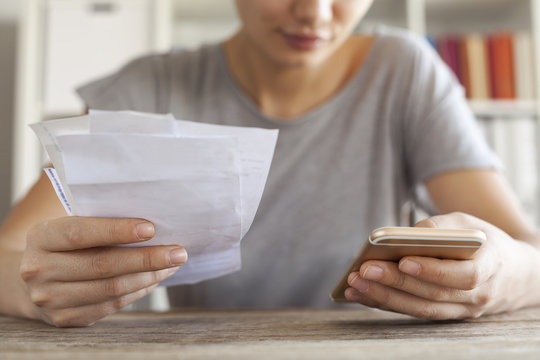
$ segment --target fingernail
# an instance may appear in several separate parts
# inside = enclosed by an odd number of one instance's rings
[[[361,298],[355,290],[351,287],[350,287],[346,289],[344,293],[346,299],[350,300],[351,301],[359,301]]]
[[[356,279],[357,278],[359,277],[359,273],[358,272],[354,272],[350,274],[349,275],[347,281],[348,284],[351,285],[352,285],[352,284]]]
[[[357,278],[352,286],[356,289],[361,292],[365,292],[369,290],[369,281],[359,278]]]
[[[151,239],[154,235],[155,233],[155,229],[153,224],[149,222],[143,222],[136,225],[136,233],[139,240],[147,240]]]
[[[399,270],[407,274],[414,276],[418,276],[420,273],[421,268],[419,264],[410,260],[405,260],[402,262],[400,262],[399,266]]]
[[[361,292],[366,292],[369,288],[369,281],[360,278],[359,273],[351,273],[349,276],[348,281],[349,285]]]
[[[187,252],[182,248],[178,248],[171,250],[169,253],[169,261],[171,265],[180,265],[184,264],[187,260]]]
[[[177,272],[179,268],[180,267],[172,267],[174,268],[169,268],[168,271],[168,276],[170,276]]]
[[[377,281],[381,279],[383,275],[383,271],[381,267],[371,265],[366,268],[362,277],[363,278],[369,280]]]

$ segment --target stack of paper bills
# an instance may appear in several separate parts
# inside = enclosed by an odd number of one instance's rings
[[[171,115],[163,115],[129,112],[90,111],[86,116],[42,122],[32,125],[55,168],[45,169],[67,213],[78,216],[143,218],[153,222],[156,228],[155,238],[135,246],[179,244],[187,249],[189,260],[174,275],[161,284],[166,285],[190,284],[238,271],[241,266],[240,241],[251,226],[264,189],[279,131],[275,130],[215,125],[177,120]]]

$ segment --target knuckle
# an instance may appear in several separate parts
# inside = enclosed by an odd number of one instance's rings
[[[150,273],[151,277],[150,279],[150,283],[153,284],[158,282],[162,280],[163,275],[162,274],[166,272],[166,270],[164,271],[154,271]]]
[[[473,304],[480,306],[486,306],[491,300],[490,296],[487,294],[480,294],[476,296],[473,302]]]
[[[49,316],[49,322],[54,326],[60,328],[68,327],[81,326],[86,325],[83,323],[81,323],[80,319],[70,314],[65,311],[59,311]]]
[[[494,297],[494,292],[491,288],[487,288],[481,291],[480,291],[475,295],[473,300],[473,304],[477,306],[483,307],[491,303]]]
[[[427,227],[432,228],[437,227],[436,216],[432,216],[434,217],[429,217],[417,222],[415,226],[422,227]]]
[[[405,284],[406,278],[403,274],[400,273],[392,279],[392,286],[399,289],[403,288]]]
[[[435,301],[440,302],[444,301],[448,299],[448,296],[447,291],[443,289],[438,287],[435,287],[430,291],[429,295],[430,299]]]
[[[471,217],[469,215],[463,212],[459,211],[454,211],[456,212],[452,212],[450,215],[457,220],[467,220]]]
[[[153,256],[152,249],[153,248],[145,248],[142,252],[141,256],[141,260],[142,264],[141,265],[143,269],[148,270],[152,270],[157,269],[159,268],[156,263]]]
[[[120,221],[117,221],[113,220],[111,221],[110,221],[107,227],[106,234],[107,238],[111,241],[113,241],[122,235],[122,227]]]
[[[33,260],[27,256],[23,256],[19,267],[19,271],[20,277],[24,280],[22,281],[28,282],[33,280],[37,278],[41,271],[39,266],[39,262]]]
[[[155,286],[145,288],[141,289],[131,294],[121,296],[116,298],[109,302],[106,308],[107,314],[113,313],[122,309],[136,300],[149,294]]]
[[[83,233],[81,226],[77,221],[69,221],[64,227],[62,233],[63,240],[71,246],[76,246],[80,243],[82,239]]]
[[[435,305],[431,304],[426,304],[419,309],[419,314],[417,317],[424,319],[435,320],[443,320],[447,319],[447,315],[446,317]]]
[[[159,283],[167,278],[171,275],[171,269],[167,268],[168,269],[164,269],[151,272],[151,276],[149,284],[149,286]]]
[[[42,307],[48,307],[46,306],[51,303],[52,297],[48,292],[41,289],[31,289],[29,293],[30,299],[34,305],[41,308]]]
[[[478,287],[480,283],[481,276],[481,272],[480,268],[477,264],[473,264],[468,276],[468,278],[466,284],[466,290],[472,290]]]
[[[481,308],[474,306],[476,307],[469,307],[468,310],[467,318],[476,319],[481,317],[484,313],[484,312]]]
[[[113,298],[117,297],[123,294],[123,288],[124,288],[121,280],[117,278],[112,278],[104,282],[104,292],[106,296]]]
[[[112,271],[112,265],[109,260],[107,256],[103,253],[96,253],[91,259],[91,265],[92,271],[96,274],[101,277],[106,277],[111,275]]]
[[[51,325],[58,327],[67,327],[69,326],[69,322],[67,318],[59,312],[50,316],[50,320],[49,321]]]
[[[437,216],[433,216],[426,219],[426,226],[429,227],[435,228],[439,227],[439,222],[440,218]]]
[[[376,300],[382,305],[388,305],[391,300],[391,297],[390,292],[388,289],[384,288],[381,292],[380,297],[380,299]]]
[[[430,269],[431,276],[435,282],[444,282],[448,276],[444,268],[440,266],[435,266]]]
[[[129,304],[129,303],[128,299],[124,296],[118,298],[113,300],[111,304],[112,308],[112,312],[120,310]]]

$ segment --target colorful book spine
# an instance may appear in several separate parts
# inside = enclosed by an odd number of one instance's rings
[[[491,98],[491,88],[490,73],[487,65],[488,59],[488,51],[487,44],[483,36],[479,34],[472,34],[464,37],[463,41],[465,49],[465,61],[467,62],[469,82],[468,94],[471,99],[485,100]]]
[[[519,32],[514,35],[514,64],[515,84],[516,96],[518,99],[529,100],[533,100],[536,96],[536,90],[535,86],[533,45],[532,36],[526,32]]]
[[[460,82],[463,83],[461,73],[460,61],[459,50],[459,37],[449,36],[440,39],[437,42],[437,49],[441,57],[453,72]]]
[[[492,87],[492,98],[497,99],[516,99],[514,69],[513,42],[513,35],[509,33],[499,33],[497,34],[493,34],[488,37],[489,51],[489,62],[491,77],[494,81]]]
[[[475,34],[468,34],[460,36],[444,36],[436,39],[436,48],[443,60],[454,73],[465,89],[467,97],[471,99],[521,99],[530,100],[536,98],[537,90],[534,85],[535,76],[534,71],[533,48],[531,34],[524,32],[513,33],[507,32],[501,32],[487,35]]]
[[[461,82],[464,88],[466,93],[466,97],[470,99],[472,94],[471,91],[470,67],[468,50],[466,42],[463,38],[460,40],[458,49],[459,53],[460,65],[460,74]]]

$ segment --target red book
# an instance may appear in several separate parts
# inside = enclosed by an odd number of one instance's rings
[[[454,73],[460,82],[463,84],[461,76],[460,64],[459,51],[459,39],[454,36],[447,36],[440,38],[437,42],[437,48],[440,55],[443,60],[450,68]]]
[[[514,73],[513,42],[513,35],[509,33],[500,33],[489,36],[488,41],[491,84],[491,94],[494,99],[515,99],[516,97]]]

